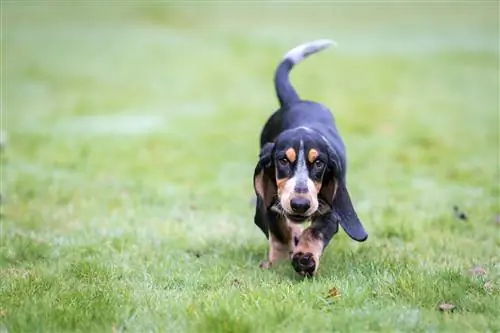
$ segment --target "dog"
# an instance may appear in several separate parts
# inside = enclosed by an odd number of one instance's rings
[[[322,50],[333,44],[333,40],[323,39],[307,42],[297,46],[286,53],[274,72],[274,84],[280,107],[267,120],[260,134],[260,155],[254,171],[253,182],[256,198],[254,223],[262,230],[269,242],[268,259],[260,264],[260,268],[268,268],[281,259],[289,259],[294,269],[300,276],[314,277],[318,270],[321,256],[338,229],[339,224],[351,239],[364,243],[368,235],[353,206],[346,184],[346,149],[330,110],[322,104],[300,98],[290,82],[289,75],[293,67],[309,56]],[[311,225],[303,230],[304,223],[309,221]]]

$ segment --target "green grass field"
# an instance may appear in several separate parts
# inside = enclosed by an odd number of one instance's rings
[[[2,1],[2,131],[9,136],[2,149],[2,208],[0,256],[0,332],[488,332],[500,332],[500,300],[499,121],[499,6],[497,2],[392,2],[289,4],[200,3],[112,2]],[[265,272],[257,267],[267,254],[267,239],[253,223],[252,176],[258,153],[258,137],[261,126],[278,105],[272,85],[273,70],[285,52],[296,44],[317,38],[333,38],[339,45],[310,58],[293,70],[292,81],[302,97],[320,101],[332,108],[348,148],[350,193],[370,236],[366,243],[354,243],[341,229],[326,251],[316,278],[302,280],[287,261]],[[454,204],[467,214],[468,221],[455,218]],[[439,311],[442,303],[454,304],[454,311]],[[337,297],[327,297],[332,287],[338,290]]]

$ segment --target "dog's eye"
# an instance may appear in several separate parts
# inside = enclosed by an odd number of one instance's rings
[[[287,158],[282,158],[278,160],[278,163],[282,166],[287,166],[289,162]]]
[[[318,160],[318,159],[314,161],[314,164],[316,168],[323,168],[324,164],[324,162],[320,160]]]

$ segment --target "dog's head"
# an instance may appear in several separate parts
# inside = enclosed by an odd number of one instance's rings
[[[267,209],[272,209],[285,216],[290,222],[301,223],[309,219],[334,213],[336,217],[335,219],[352,239],[361,242],[367,239],[368,235],[357,215],[350,198],[345,182],[346,164],[343,144],[339,142],[335,147],[320,134],[307,128],[297,128],[282,132],[273,143],[268,143],[263,146],[260,153],[260,157],[254,172],[254,184],[255,192],[261,199]]]
[[[340,156],[334,150],[324,137],[314,131],[304,128],[298,128],[285,131],[278,136],[274,143],[268,143],[261,149],[260,158],[254,173],[254,185],[256,193],[262,198],[266,208],[277,210],[293,222],[300,223],[316,215],[322,215],[328,213],[332,207],[339,180],[342,174],[341,166],[343,163]]]

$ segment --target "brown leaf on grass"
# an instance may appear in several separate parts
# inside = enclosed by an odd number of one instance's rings
[[[486,275],[486,271],[483,267],[479,266],[472,267],[474,268],[469,269],[469,273],[472,275],[477,276],[482,276]]]
[[[341,296],[340,295],[340,294],[337,288],[336,287],[332,287],[334,288],[331,288],[328,292],[327,298],[332,298]]]
[[[439,310],[445,312],[453,311],[455,308],[456,307],[452,304],[447,303],[443,303],[439,305]]]

